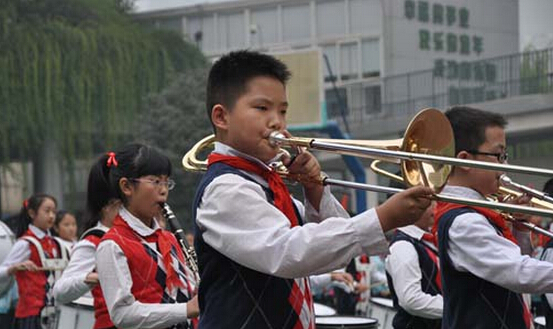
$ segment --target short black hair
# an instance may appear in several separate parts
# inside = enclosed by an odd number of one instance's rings
[[[241,50],[228,53],[215,62],[211,69],[208,77],[206,97],[206,106],[208,118],[211,122],[211,114],[213,107],[217,104],[221,104],[230,110],[234,106],[237,99],[246,92],[247,83],[254,78],[263,76],[275,78],[285,86],[292,75],[284,63],[272,56],[249,50]]]
[[[445,114],[449,120],[453,130],[455,142],[455,155],[462,151],[477,150],[486,140],[485,132],[488,127],[496,127],[505,128],[507,122],[502,115],[469,107],[465,106],[453,106],[445,112]]]

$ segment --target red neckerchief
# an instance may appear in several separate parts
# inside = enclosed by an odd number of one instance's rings
[[[518,245],[518,243],[512,233],[509,227],[507,227],[505,220],[501,214],[491,209],[480,207],[463,205],[443,202],[437,202],[436,209],[435,207],[434,214],[435,221],[432,229],[432,233],[437,236],[437,230],[439,222],[441,218],[444,214],[450,210],[460,208],[469,208],[473,209],[484,216],[496,226],[500,231],[502,236],[507,239]]]
[[[299,222],[289,192],[280,175],[273,170],[271,170],[253,162],[236,156],[231,156],[215,153],[211,153],[208,157],[208,166],[218,162],[224,163],[232,167],[250,172],[259,175],[268,181],[270,190],[274,193],[274,204],[280,211],[284,213],[291,223],[291,227],[297,226]]]
[[[427,232],[422,235],[421,240],[426,241],[434,245],[436,245],[436,242],[435,235],[434,235],[431,233],[430,233]]]
[[[162,256],[163,263],[165,267],[166,273],[166,284],[169,290],[171,291],[177,287],[184,288],[183,282],[180,279],[173,265],[173,259],[171,255],[171,243],[169,239],[165,237],[162,229],[160,227],[150,235],[143,238],[146,241],[150,243],[158,243],[159,251]],[[128,224],[128,223],[119,216],[116,216],[113,223],[113,227],[123,226],[129,229],[135,233],[135,235],[139,236]]]

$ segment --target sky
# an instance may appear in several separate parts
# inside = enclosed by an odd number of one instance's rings
[[[519,0],[519,24],[520,46],[522,51],[528,44],[532,44],[536,49],[540,49],[553,47],[553,19],[551,18],[553,14],[553,0]]]
[[[553,47],[553,13],[553,0],[519,0],[519,19],[520,49],[522,50],[529,44],[533,45],[535,49],[541,49],[549,47]],[[136,0],[136,9],[138,12],[175,7],[189,6],[191,5],[222,2],[234,0]],[[474,2],[480,0],[470,0]]]

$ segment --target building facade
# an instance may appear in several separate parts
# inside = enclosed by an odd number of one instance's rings
[[[400,137],[413,115],[423,108],[432,107],[443,109],[456,104],[466,104],[504,114],[510,122],[507,130],[511,156],[517,164],[549,167],[553,158],[553,142],[552,51],[548,50],[519,55],[518,0],[257,0],[215,1],[211,0],[168,10],[138,12],[135,16],[141,22],[177,31],[201,49],[205,55],[214,60],[228,51],[245,48],[272,53],[318,48],[324,55],[323,87],[325,91],[324,110],[329,119],[336,120],[340,128],[356,139],[383,139]],[[347,178],[342,161],[338,156],[321,154],[320,158],[330,168],[326,170]],[[367,170],[367,182],[386,184],[385,179],[376,176]],[[546,177],[529,177],[525,180],[540,188]],[[369,196],[369,204],[374,205],[379,197]],[[368,167],[369,162],[364,160],[363,164]]]

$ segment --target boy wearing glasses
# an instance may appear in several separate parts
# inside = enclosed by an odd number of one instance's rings
[[[527,256],[531,250],[529,232],[515,230],[511,231],[500,214],[490,209],[437,202],[433,232],[437,232],[444,305],[442,328],[531,328],[532,317],[520,293],[553,292],[553,265]],[[499,163],[507,160],[505,130],[506,120],[500,115],[467,107],[456,106],[445,112],[454,130],[456,158]],[[500,172],[464,167],[455,167],[442,193],[459,197],[484,200],[486,195],[498,192]]]

